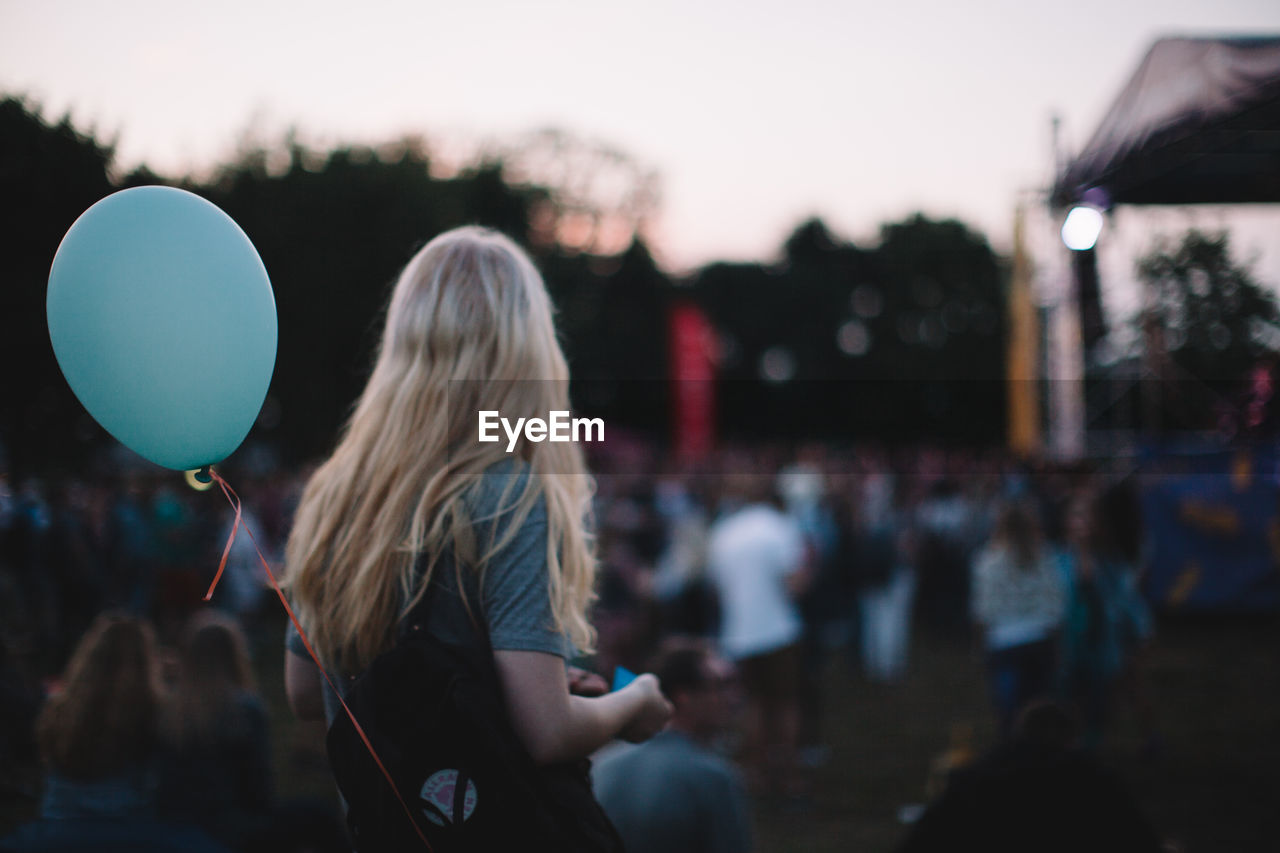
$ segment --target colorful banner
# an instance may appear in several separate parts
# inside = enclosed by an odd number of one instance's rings
[[[680,302],[672,307],[669,320],[671,355],[671,376],[674,443],[679,457],[696,460],[711,451],[714,443],[715,370],[714,361],[716,342],[714,330],[701,309],[689,302]]]
[[[1039,320],[1032,290],[1033,266],[1025,245],[1025,210],[1020,204],[1015,211],[1013,268],[1006,306],[1009,332],[1007,347],[1008,415],[1008,447],[1018,457],[1027,457],[1041,450],[1039,386]]]
[[[1144,591],[1155,606],[1171,610],[1204,611],[1269,611],[1280,607],[1280,523],[1276,452],[1267,448],[1179,456],[1165,455],[1148,457],[1143,478],[1143,500],[1149,555]]]

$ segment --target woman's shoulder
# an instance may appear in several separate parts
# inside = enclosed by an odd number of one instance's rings
[[[495,519],[512,511],[520,504],[521,499],[528,489],[536,487],[535,476],[529,464],[516,456],[497,461],[484,470],[466,496],[467,507],[474,521]]]

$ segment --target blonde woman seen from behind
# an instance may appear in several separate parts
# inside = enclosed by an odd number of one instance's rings
[[[376,364],[336,450],[308,481],[287,547],[286,586],[304,630],[326,669],[344,675],[358,674],[393,644],[397,628],[431,588],[426,629],[450,643],[448,608],[463,608],[487,630],[509,720],[531,757],[541,765],[583,758],[616,736],[641,741],[662,728],[671,712],[654,675],[643,675],[625,689],[603,695],[575,695],[570,684],[598,694],[604,683],[568,671],[564,659],[591,648],[595,637],[585,615],[594,593],[595,559],[586,521],[592,484],[576,443],[522,441],[508,454],[505,442],[478,442],[478,412],[495,411],[512,422],[567,409],[568,368],[557,341],[547,291],[531,260],[513,242],[496,232],[468,226],[432,239],[406,266],[392,293]],[[286,659],[286,689],[296,713],[313,717],[334,714],[307,654],[293,636]]]

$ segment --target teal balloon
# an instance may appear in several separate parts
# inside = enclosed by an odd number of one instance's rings
[[[110,434],[143,457],[170,469],[189,470],[222,461],[241,444],[259,413],[271,380],[277,347],[277,320],[273,293],[265,267],[248,237],[226,213],[205,199],[180,189],[150,186],[122,190],[97,202],[80,216],[65,235],[53,260],[47,295],[47,319],[52,346],[60,368],[79,401]]]

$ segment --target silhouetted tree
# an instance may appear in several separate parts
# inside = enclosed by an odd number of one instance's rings
[[[1280,347],[1280,316],[1275,297],[1258,283],[1249,269],[1232,258],[1228,233],[1211,234],[1192,229],[1175,245],[1159,245],[1138,261],[1137,268],[1149,299],[1145,313],[1138,321],[1158,388],[1153,390],[1162,410],[1154,427],[1236,429],[1239,412],[1234,411],[1247,392],[1255,366],[1269,364]]]
[[[919,215],[882,227],[880,246],[869,251],[840,240],[820,219],[803,222],[784,244],[784,262],[776,266],[712,264],[700,271],[693,289],[722,335],[721,423],[746,437],[751,435],[955,439],[974,442],[999,440],[1003,429],[1003,278],[997,259],[984,239],[956,221],[936,222]]]
[[[638,232],[656,197],[656,179],[618,151],[551,134],[519,157],[515,177],[497,153],[446,179],[434,176],[426,144],[410,136],[375,148],[354,145],[313,151],[290,134],[277,144],[248,141],[212,178],[179,183],[211,200],[238,222],[256,246],[272,279],[280,325],[277,363],[267,402],[250,438],[274,445],[288,463],[327,453],[368,374],[388,292],[403,265],[426,240],[451,227],[471,223],[493,226],[532,248],[557,306],[560,329],[575,378],[574,400],[581,410],[663,437],[667,429],[668,309],[672,296],[692,300],[704,308],[720,335],[720,423],[730,437],[998,438],[1003,423],[1001,271],[985,240],[959,223],[915,217],[883,227],[880,246],[866,250],[840,239],[818,218],[803,222],[786,241],[777,265],[713,263],[677,286],[658,268]],[[79,213],[115,188],[108,176],[112,149],[62,123],[51,127],[19,100],[0,101],[0,205],[9,277],[3,292],[0,338],[7,364],[0,435],[15,466],[73,465],[105,437],[71,395],[52,358],[43,313],[48,268],[58,241]],[[173,182],[141,166],[119,182],[124,187]],[[630,246],[618,254],[598,253],[621,234]],[[572,234],[580,216],[590,225],[586,236]],[[1236,285],[1241,300],[1252,291]]]
[[[867,324],[873,340],[885,342],[884,349],[871,348],[869,365],[876,377],[900,383],[900,406],[912,413],[909,433],[916,437],[961,438],[970,441],[1001,441],[1004,427],[1005,272],[984,237],[956,220],[931,220],[918,213],[901,222],[882,226],[877,258],[884,301],[882,311]]]
[[[7,451],[10,465],[18,476],[52,466],[72,467],[106,436],[76,401],[57,367],[48,335],[45,308],[49,268],[62,236],[84,210],[114,189],[108,174],[113,149],[76,130],[65,117],[56,124],[46,123],[36,107],[11,96],[0,101],[0,257],[4,257],[5,273],[0,293],[0,383],[0,441]]]
[[[660,196],[658,176],[620,148],[560,129],[546,127],[493,146],[493,156],[508,166],[507,173],[517,186],[536,188],[540,194],[534,208],[532,244],[543,246],[557,246],[569,253],[582,252],[598,256],[616,254],[640,235]]]

